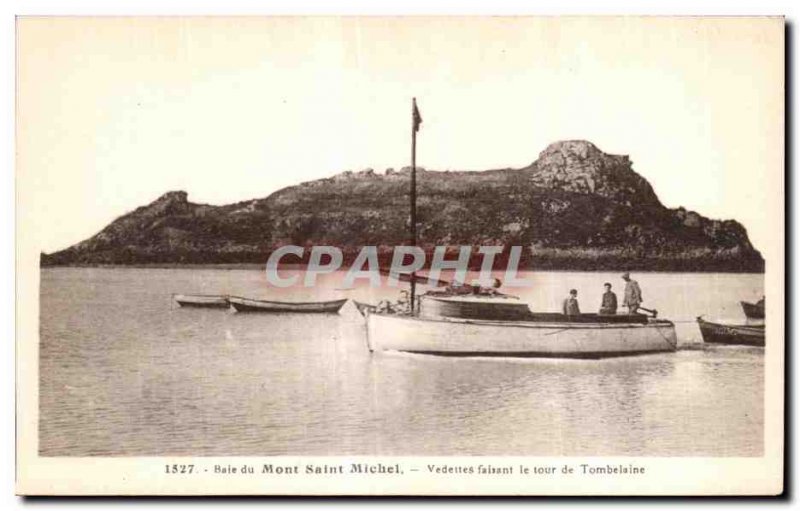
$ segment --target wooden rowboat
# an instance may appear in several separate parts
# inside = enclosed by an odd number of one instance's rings
[[[735,325],[716,323],[704,320],[701,315],[697,320],[704,342],[708,343],[740,345],[759,346],[765,346],[765,329],[764,325]]]
[[[182,307],[205,308],[218,308],[227,309],[229,306],[228,297],[224,295],[197,295],[175,294],[172,298]]]
[[[233,296],[228,298],[230,305],[238,312],[290,313],[338,313],[341,307],[346,303],[347,299],[322,302],[285,302],[258,300]]]
[[[749,302],[741,301],[741,305],[745,315],[749,319],[764,319],[765,315],[765,310],[763,302],[754,304]]]

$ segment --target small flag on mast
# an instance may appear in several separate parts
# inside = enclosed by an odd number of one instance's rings
[[[414,132],[418,132],[422,123],[422,118],[417,107],[416,100],[414,97],[413,102],[412,114],[413,118],[413,128]]]

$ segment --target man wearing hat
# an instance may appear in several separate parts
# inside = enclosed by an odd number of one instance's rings
[[[637,282],[631,279],[629,273],[625,272],[622,276],[622,278],[626,283],[625,285],[623,305],[628,307],[629,314],[636,314],[641,303],[643,302],[641,290]]]

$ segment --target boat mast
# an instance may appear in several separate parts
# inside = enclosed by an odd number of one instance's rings
[[[410,241],[412,246],[417,246],[416,200],[416,135],[422,122],[416,103],[416,98],[412,98],[412,123],[411,168],[410,211]],[[412,271],[411,275],[410,298],[410,310],[413,315],[415,308],[415,301],[416,273]]]

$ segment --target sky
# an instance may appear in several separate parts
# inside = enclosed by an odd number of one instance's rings
[[[683,206],[712,218],[740,220],[759,251],[775,247],[776,194],[782,194],[783,144],[783,20],[774,18],[478,18],[474,17],[358,18],[86,18],[28,17],[17,21],[17,225],[24,225],[42,252],[53,252],[92,236],[115,218],[172,190],[186,190],[192,202],[219,204],[264,197],[280,188],[348,170],[399,168],[410,164],[411,98],[416,96],[424,122],[417,143],[417,164],[435,170],[479,170],[530,165],[551,142],[568,139],[588,139],[606,153],[629,155],[635,170],[648,180],[666,207]]]

